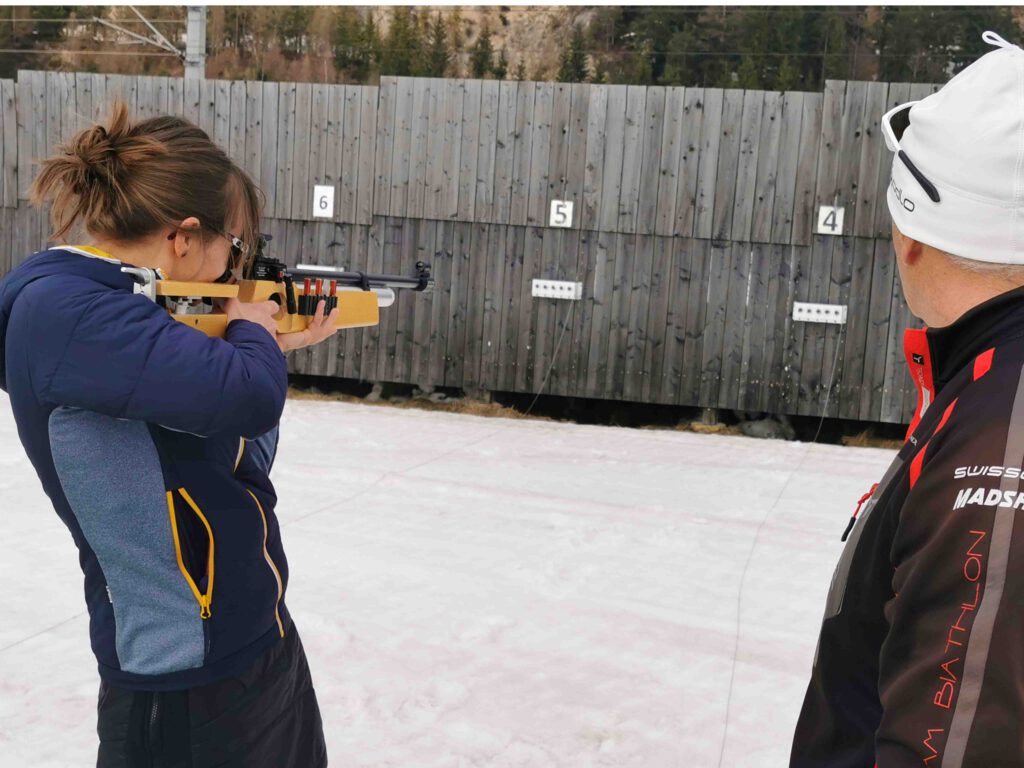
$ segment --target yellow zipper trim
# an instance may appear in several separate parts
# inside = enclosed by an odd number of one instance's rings
[[[214,583],[214,539],[211,526],[206,518],[184,488],[179,488],[178,492],[199,518],[207,530],[209,541],[209,547],[207,569],[208,582],[206,592],[202,594],[184,564],[179,537],[177,532],[176,517],[172,491],[167,491],[167,500],[178,567],[192,591],[200,607],[200,615],[202,619],[209,619],[211,615],[212,595]]]
[[[264,556],[276,579],[278,594],[275,606],[275,615],[281,637],[284,637],[283,625],[280,617],[279,608],[279,604],[283,594],[283,583],[280,574],[269,553],[266,546],[268,534],[268,529],[266,517],[262,506],[255,495],[251,490],[246,489],[255,502],[260,512],[263,523],[264,532],[263,543],[263,550]]]

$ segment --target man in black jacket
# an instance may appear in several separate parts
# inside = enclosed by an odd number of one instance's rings
[[[908,305],[930,327],[906,332],[907,361],[919,392],[918,408],[905,444],[855,520],[831,583],[808,691],[794,737],[790,768],[1024,768],[1024,291],[1024,50],[987,31],[982,38],[998,47],[961,72],[935,95],[893,109],[882,118],[887,144],[895,154],[887,201],[893,218],[893,244]]]

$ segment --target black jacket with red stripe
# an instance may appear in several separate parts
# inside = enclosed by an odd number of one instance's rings
[[[860,512],[833,576],[807,694],[794,736],[790,768],[1013,768],[1024,767],[1024,424],[1024,289],[1014,290],[974,308],[950,327],[906,332],[907,361],[919,390],[919,405],[906,442]]]

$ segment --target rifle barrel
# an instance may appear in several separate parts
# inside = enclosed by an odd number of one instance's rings
[[[383,275],[373,274],[356,271],[348,271],[334,267],[314,265],[301,264],[294,268],[289,268],[288,271],[293,278],[311,277],[312,278],[328,276],[342,285],[361,287],[367,290],[374,287],[407,288],[422,291],[433,287],[435,281],[429,275],[429,267],[420,271],[418,276]]]

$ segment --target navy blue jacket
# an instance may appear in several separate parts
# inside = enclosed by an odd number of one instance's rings
[[[79,549],[92,644],[101,677],[113,686],[142,690],[166,690],[193,687],[237,674],[282,636],[289,625],[283,599],[288,573],[274,510],[276,495],[269,479],[287,387],[286,360],[272,337],[259,325],[239,319],[230,323],[224,339],[212,338],[172,320],[165,310],[135,292],[120,262],[84,248],[56,248],[33,255],[0,281],[0,384],[8,393],[20,437],[44,488]]]

